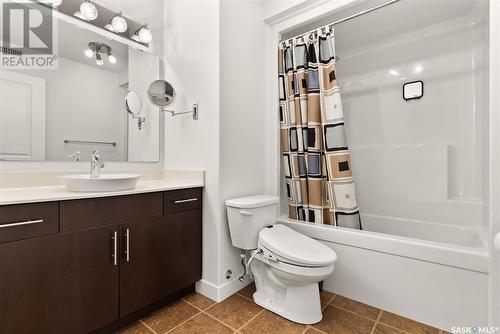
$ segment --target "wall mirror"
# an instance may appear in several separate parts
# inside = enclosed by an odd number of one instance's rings
[[[160,120],[158,111],[147,101],[146,92],[151,82],[159,78],[159,58],[153,54],[139,50],[67,20],[55,17],[57,28],[57,49],[58,67],[50,69],[0,69],[0,160],[35,161],[71,161],[66,157],[76,151],[80,151],[81,161],[89,161],[92,150],[98,150],[105,161],[159,162],[160,140]],[[139,129],[138,124],[140,117],[144,117]]]
[[[156,107],[162,112],[169,112],[173,116],[184,114],[192,114],[193,120],[197,120],[199,113],[198,103],[194,103],[191,110],[187,111],[176,111],[170,107],[172,106],[176,99],[176,92],[173,86],[169,82],[162,80],[156,80],[149,85],[147,92],[147,96],[149,101],[152,105]]]
[[[142,115],[142,102],[139,94],[135,91],[129,91],[125,98],[125,107],[128,113],[131,115],[132,119],[136,119],[137,121],[137,125],[139,130],[141,130],[143,125],[146,121],[145,116]]]
[[[162,80],[156,80],[150,84],[147,93],[149,101],[155,106],[163,110],[168,107],[172,105],[175,101],[176,97],[176,93],[174,88],[169,82]]]

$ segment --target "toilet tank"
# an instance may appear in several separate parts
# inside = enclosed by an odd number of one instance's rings
[[[229,226],[232,243],[235,247],[245,250],[249,250],[256,249],[258,244],[258,237],[260,230],[266,226],[271,225],[275,223],[279,213],[279,198],[275,196],[265,195],[257,195],[227,200],[226,202]]]

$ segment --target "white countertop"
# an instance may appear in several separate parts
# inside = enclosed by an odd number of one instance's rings
[[[139,181],[135,189],[115,192],[69,192],[63,185],[53,186],[22,187],[18,188],[8,188],[0,189],[0,205],[5,205],[29,203],[42,202],[71,200],[78,199],[106,197],[155,192],[200,187],[204,187],[204,172],[193,173],[170,175],[163,179]]]

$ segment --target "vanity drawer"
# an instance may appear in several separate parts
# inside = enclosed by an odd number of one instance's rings
[[[35,204],[20,204],[16,205],[0,206],[0,243],[9,242],[57,233],[59,232],[59,203],[37,203]]]
[[[61,232],[72,231],[123,222],[144,218],[153,217],[162,215],[163,202],[162,201],[163,197],[161,192],[152,193],[89,199],[67,201],[61,202],[60,212],[61,226]]]
[[[183,189],[164,192],[164,214],[168,214],[173,213],[201,208],[202,192],[202,188],[195,188],[193,189]]]

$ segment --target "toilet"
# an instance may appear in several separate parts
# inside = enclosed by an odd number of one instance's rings
[[[254,301],[261,306],[292,321],[303,324],[313,324],[322,320],[322,316],[318,283],[332,274],[337,257],[336,253],[328,247],[313,239],[295,231],[284,225],[275,223],[278,216],[279,197],[264,195],[258,195],[233,199],[226,201],[230,233],[233,246],[245,251],[250,251],[251,256],[248,262],[248,266],[255,279],[256,291],[253,296]]]

